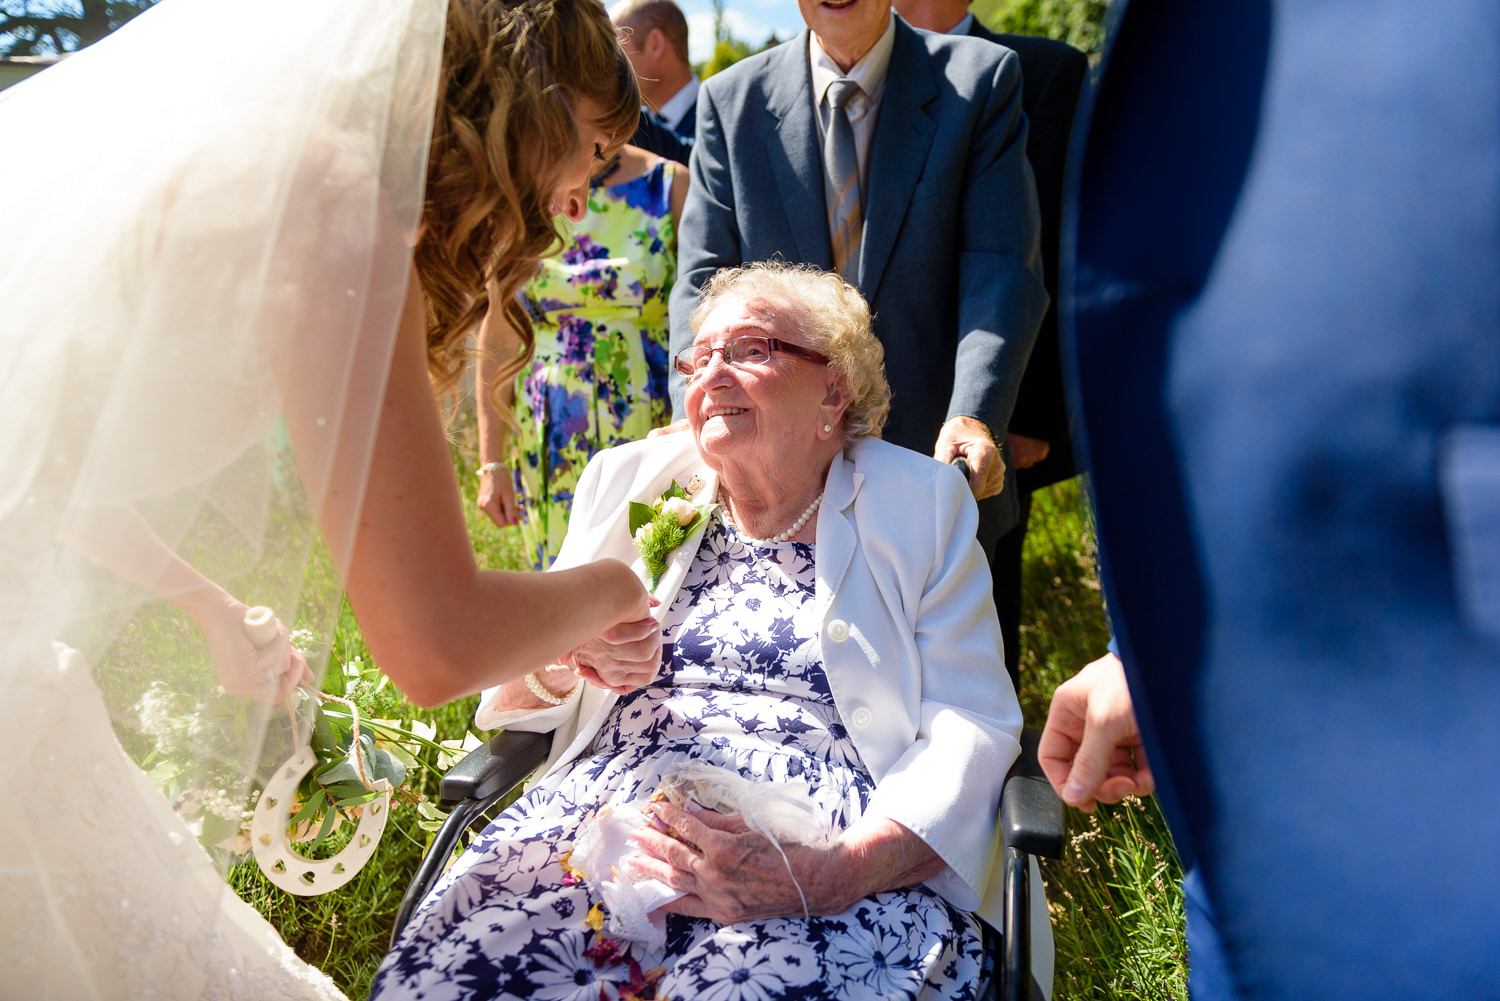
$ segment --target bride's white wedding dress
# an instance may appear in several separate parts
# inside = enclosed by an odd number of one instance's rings
[[[7,815],[0,829],[0,957],[0,997],[22,998],[330,999],[344,997],[327,977],[300,960],[255,910],[231,893],[192,833],[116,741],[104,703],[79,652],[59,645],[49,671],[38,670],[23,695],[22,712],[7,712],[2,751],[15,774],[7,780]]]
[[[360,493],[411,261],[407,237],[418,225],[447,0],[260,0],[250,5],[201,0],[165,0],[112,36],[0,95],[0,133],[8,137],[0,183],[10,194],[0,268],[0,803],[0,999],[339,998],[325,976],[300,961],[258,914],[234,895],[186,825],[123,748],[117,733],[139,758],[149,749],[133,706],[158,681],[190,705],[218,682],[200,633],[158,597],[170,556],[152,552],[107,571],[79,551],[72,529],[106,513],[137,513],[169,548],[246,603],[271,605],[286,623],[328,632],[337,613],[338,584],[308,572],[319,531],[312,511],[331,490]],[[245,796],[273,710],[252,704],[233,734],[193,732],[172,753],[205,767],[178,792]],[[291,462],[278,424],[283,414],[328,433]],[[353,536],[353,516],[321,527],[337,559]]]

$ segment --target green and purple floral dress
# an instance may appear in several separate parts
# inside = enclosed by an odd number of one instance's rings
[[[676,163],[659,160],[644,176],[615,186],[591,186],[588,212],[561,255],[547,260],[521,294],[535,329],[536,345],[531,368],[517,378],[515,415],[520,427],[515,443],[513,470],[523,538],[536,569],[547,569],[553,562],[564,538],[575,487],[588,460],[601,449],[639,439],[670,420],[671,405],[668,393],[668,296],[676,274],[676,235],[669,204]]]

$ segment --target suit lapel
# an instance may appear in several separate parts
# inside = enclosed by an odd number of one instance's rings
[[[856,546],[856,535],[850,510],[863,480],[863,474],[856,473],[854,463],[847,449],[835,458],[825,487],[824,502],[819,511],[816,536],[817,544],[815,600],[819,623],[826,620],[835,596],[839,591],[852,560]]]
[[[651,479],[651,487],[641,496],[628,498],[643,503],[651,502],[667,490],[675,480],[687,489],[696,476],[703,484],[691,497],[695,504],[717,498],[717,474],[704,463],[695,448],[688,448],[682,457],[673,460]],[[619,695],[589,686],[581,696],[579,728],[564,748],[553,747],[548,774],[581,753],[597,732],[609,711],[619,699]],[[661,603],[651,613],[660,622],[664,619],[693,562],[708,524],[707,519],[672,553],[665,571],[654,593]],[[615,556],[624,560],[635,554],[630,568],[644,584],[649,583],[649,575],[633,543],[628,539],[628,508],[609,521],[611,527],[599,551],[591,555],[596,558]]]
[[[794,39],[778,47],[768,69],[776,79],[768,95],[765,112],[772,120],[777,140],[766,145],[776,189],[796,245],[796,259],[826,269],[832,268],[832,254],[828,229],[821,157],[818,141],[808,53],[809,35],[805,30]]]
[[[928,52],[919,35],[898,18],[893,48],[873,143],[870,188],[866,203],[859,286],[866,299],[873,302],[935,135],[936,123],[924,108],[939,92],[933,77]]]

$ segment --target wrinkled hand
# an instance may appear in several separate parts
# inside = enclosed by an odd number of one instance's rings
[[[1063,801],[1085,812],[1093,812],[1097,802],[1114,803],[1128,795],[1146,795],[1154,790],[1154,781],[1143,750],[1121,661],[1113,653],[1091,663],[1055,690],[1037,754],[1046,776]]]
[[[1010,447],[1012,459],[1018,469],[1028,469],[1045,460],[1050,453],[1050,443],[1044,440],[1010,432],[1007,437]]]
[[[518,523],[519,516],[514,494],[514,485],[508,469],[502,468],[484,473],[480,479],[480,486],[477,497],[477,506],[499,527],[507,527]]]
[[[804,916],[803,894],[808,914],[836,914],[846,909],[859,895],[845,899],[843,865],[836,859],[837,845],[809,846],[785,845],[786,861],[774,843],[747,828],[742,818],[706,810],[690,812],[664,802],[648,804],[644,812],[677,833],[677,837],[650,827],[639,828],[631,835],[645,853],[627,863],[640,875],[658,880],[686,894],[661,909],[726,925],[751,920]]]
[[[971,470],[970,485],[976,499],[983,499],[1000,493],[1004,485],[1005,465],[989,430],[980,420],[966,416],[956,416],[947,420],[942,427],[933,454],[938,461],[948,463],[963,455]]]
[[[662,632],[660,623],[649,616],[615,625],[596,638],[580,645],[570,653],[569,662],[582,680],[621,695],[628,694],[653,682],[661,669]],[[659,604],[659,600],[651,596],[650,603],[653,607]]]
[[[222,688],[229,694],[248,697],[263,703],[279,704],[289,688],[304,682],[311,684],[314,678],[302,654],[292,647],[286,625],[277,619],[277,636],[263,647],[257,648],[246,635],[243,624],[247,606],[237,601],[226,605],[223,613],[199,622],[215,664]]]

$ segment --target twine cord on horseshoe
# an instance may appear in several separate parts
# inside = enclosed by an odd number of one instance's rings
[[[316,693],[322,700],[336,702],[350,708],[352,722],[353,754],[360,779],[367,789],[381,796],[366,804],[349,845],[328,859],[308,859],[295,852],[287,836],[298,787],[304,776],[319,764],[308,737],[301,739],[292,700],[294,685],[283,676],[282,681],[297,753],[278,767],[262,791],[251,818],[252,849],[260,869],[275,886],[298,896],[311,896],[333,891],[353,878],[372,857],[387,823],[391,786],[386,779],[371,780],[361,747],[358,709],[351,701],[321,692]],[[246,635],[258,649],[277,639],[279,626],[272,610],[259,605],[246,613],[244,624]],[[330,800],[328,809],[337,809]]]

